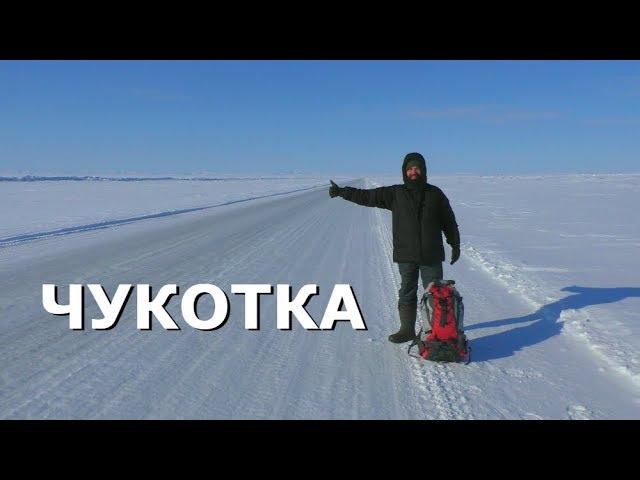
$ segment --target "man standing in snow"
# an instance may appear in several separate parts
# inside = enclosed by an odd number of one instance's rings
[[[398,308],[401,326],[398,332],[389,336],[389,341],[396,343],[406,342],[415,339],[415,324],[417,312],[417,291],[419,273],[425,290],[431,280],[443,278],[442,263],[445,259],[442,235],[444,231],[447,242],[452,248],[451,265],[456,262],[460,255],[460,237],[457,223],[448,199],[438,187],[427,183],[426,162],[420,153],[410,153],[405,156],[402,167],[404,184],[400,184],[370,189],[360,189],[352,187],[340,187],[332,181],[329,193],[332,199],[337,196],[363,206],[383,208],[392,211],[393,245],[393,261],[398,264],[401,277],[401,286],[399,292]]]

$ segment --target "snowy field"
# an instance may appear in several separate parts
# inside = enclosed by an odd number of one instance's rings
[[[0,177],[0,201],[2,206],[2,221],[0,225],[0,242],[6,243],[20,237],[82,226],[89,226],[104,222],[122,222],[136,220],[142,216],[151,215],[164,216],[186,209],[206,207],[316,186],[327,182],[326,178],[307,176],[268,177],[261,179],[216,176],[198,180],[156,180],[152,177],[139,181],[128,180],[50,181],[9,181],[9,179],[26,177]]]
[[[640,225],[635,208],[640,202],[640,175],[621,175],[462,176],[430,178],[450,199],[460,226],[463,254],[455,266],[445,265],[445,278],[454,278],[465,300],[465,322],[473,359],[469,366],[421,362],[406,355],[406,346],[391,345],[386,339],[398,326],[396,307],[400,276],[391,259],[391,213],[328,197],[328,177],[202,181],[189,180],[0,182],[0,418],[246,418],[301,419],[639,419],[640,415]],[[177,297],[166,307],[182,330],[137,331],[134,294],[116,327],[108,331],[69,331],[67,318],[48,314],[41,305],[41,284],[100,283],[110,295],[120,283],[163,285],[176,282],[183,290],[196,283],[213,283],[228,293],[231,314],[225,327],[209,332],[195,330],[183,322]],[[244,330],[244,297],[230,293],[231,283],[291,283],[294,293],[304,284],[318,283],[321,292],[308,303],[307,310],[318,323],[334,284],[351,283],[369,330],[356,332],[344,321],[334,331],[310,332],[294,322],[292,331],[276,330],[274,296],[262,296],[260,331]],[[364,189],[401,182],[399,176],[351,179],[350,184]],[[87,319],[100,316],[90,295],[86,304]],[[200,317],[209,317],[213,303],[201,300]],[[67,299],[67,289],[62,287],[59,299]],[[346,179],[333,177],[342,186]]]

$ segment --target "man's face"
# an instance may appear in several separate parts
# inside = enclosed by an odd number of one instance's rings
[[[408,168],[407,167],[406,173],[407,177],[412,180],[416,180],[421,174],[421,170],[419,166],[412,166]]]

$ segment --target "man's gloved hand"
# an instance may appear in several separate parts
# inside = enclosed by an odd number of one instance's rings
[[[460,255],[460,247],[457,245],[453,246],[452,247],[452,253],[451,260],[450,264],[452,265],[459,259]]]
[[[342,188],[340,187],[331,180],[330,181],[331,185],[329,191],[330,197],[333,198],[337,196],[341,196]]]

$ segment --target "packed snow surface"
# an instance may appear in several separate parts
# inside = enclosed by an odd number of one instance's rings
[[[465,325],[473,353],[470,365],[425,362],[408,356],[405,345],[390,344],[386,337],[398,328],[396,304],[400,277],[392,258],[391,214],[385,210],[363,207],[328,195],[329,177],[233,178],[223,180],[151,179],[143,181],[19,179],[0,183],[0,418],[419,419],[573,419],[640,418],[640,225],[635,208],[640,202],[640,175],[455,176],[429,178],[448,195],[460,226],[463,251],[459,263],[449,266],[450,248],[446,246],[445,278],[453,278],[465,301]],[[179,294],[166,307],[181,329],[167,332],[155,319],[152,331],[137,330],[134,293],[117,325],[109,331],[70,331],[68,317],[51,315],[42,308],[43,283],[58,284],[60,303],[67,301],[69,283],[100,283],[112,298],[118,284],[152,284],[154,296],[162,285],[177,283],[182,294],[191,284],[212,283],[226,291],[231,306],[227,324],[214,331],[197,331],[182,320]],[[231,284],[291,284],[294,295],[306,283],[320,286],[305,308],[319,324],[334,284],[349,283],[354,291],[368,329],[356,332],[348,322],[339,322],[333,331],[307,331],[294,319],[290,332],[276,328],[276,295],[261,295],[259,331],[244,329],[244,296],[231,294]],[[370,188],[402,182],[400,176],[332,177],[342,185]],[[85,321],[102,316],[89,292],[85,292]],[[201,318],[209,318],[214,307],[210,297],[203,297],[197,307]]]

